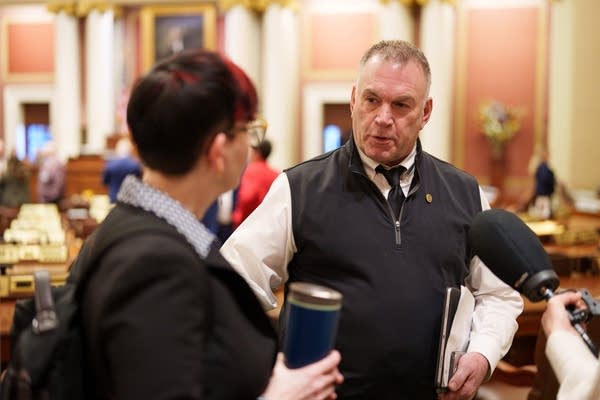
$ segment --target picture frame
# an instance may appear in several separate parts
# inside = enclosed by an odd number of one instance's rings
[[[211,4],[193,5],[143,6],[140,12],[141,25],[142,31],[143,67],[144,71],[148,70],[159,60],[184,49],[201,47],[211,50],[216,50],[216,6]]]

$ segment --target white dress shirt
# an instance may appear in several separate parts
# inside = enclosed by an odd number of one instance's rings
[[[265,309],[277,308],[277,300],[274,293],[288,278],[287,266],[297,249],[292,230],[291,192],[286,173],[281,173],[275,180],[264,200],[234,232],[221,248],[221,252],[239,274],[246,279]],[[465,281],[465,285],[472,291],[476,302],[468,352],[479,352],[487,358],[492,372],[500,358],[508,351],[517,328],[516,317],[523,311],[523,301],[520,295],[494,275],[477,256],[472,258],[470,265],[470,272]],[[386,197],[390,187],[383,175],[374,172],[378,164],[361,153],[366,174],[379,188]],[[408,170],[401,179],[401,186],[406,196],[414,174],[415,149],[401,164]],[[482,209],[489,209],[490,205],[480,187]]]

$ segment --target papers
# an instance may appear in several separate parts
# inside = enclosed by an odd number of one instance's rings
[[[443,392],[447,391],[448,382],[452,376],[458,363],[459,358],[467,349],[471,328],[472,316],[475,304],[474,298],[470,291],[464,286],[459,287],[461,288],[450,287],[446,289],[442,319],[436,371],[436,388],[438,392]]]

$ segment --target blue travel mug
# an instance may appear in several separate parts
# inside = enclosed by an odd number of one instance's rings
[[[332,349],[335,341],[339,316],[342,304],[342,297],[341,293],[323,286],[301,282],[294,282],[289,285],[286,310],[285,333],[283,347],[286,365],[290,368],[298,368],[319,360],[327,355]]]

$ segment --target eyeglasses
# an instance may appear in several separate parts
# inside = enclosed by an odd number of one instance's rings
[[[261,143],[264,139],[266,134],[266,130],[268,125],[265,119],[259,118],[249,122],[244,125],[238,124],[232,128],[226,131],[227,136],[231,138],[235,137],[239,133],[246,133],[248,136],[248,141],[250,146],[256,146]]]
[[[265,137],[268,124],[264,118],[258,118],[247,123],[246,128],[247,132],[249,136],[250,145],[255,146],[262,142]]]

